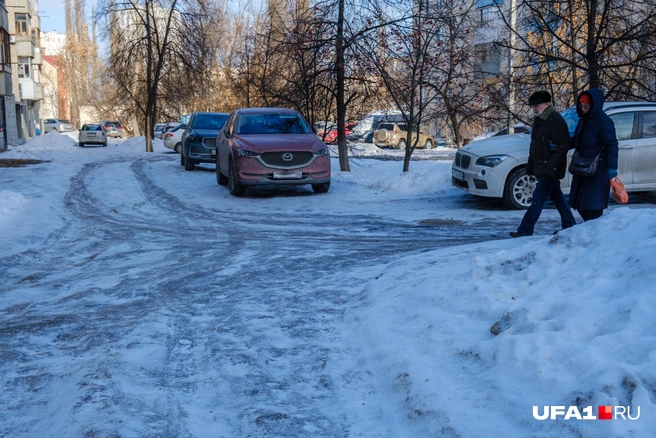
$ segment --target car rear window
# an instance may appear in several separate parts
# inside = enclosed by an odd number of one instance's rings
[[[393,130],[394,130],[394,124],[390,123],[382,123],[378,125],[377,129]]]

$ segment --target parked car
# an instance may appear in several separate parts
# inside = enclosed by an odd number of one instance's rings
[[[408,139],[407,125],[403,122],[399,122],[393,123],[389,122],[380,123],[374,133],[374,144],[379,147],[389,147],[403,150],[406,148]],[[426,149],[432,149],[435,144],[435,140],[433,136],[427,134],[415,127],[412,141],[414,142],[418,136],[417,146]]]
[[[400,111],[386,110],[388,111],[374,111],[369,113],[360,120],[353,128],[347,138],[351,142],[362,142],[371,143],[372,141],[374,131],[380,122],[405,122]]]
[[[336,126],[336,122],[326,121],[320,121],[315,123],[314,123],[313,127],[318,136],[322,136],[325,132],[330,130],[331,129]]]
[[[74,128],[70,121],[63,119],[45,119],[43,123],[44,127],[44,133],[53,131],[62,132],[70,132],[74,131]]]
[[[166,133],[180,126],[180,123],[174,122],[169,123],[165,124],[160,135],[160,139],[164,140]]]
[[[497,136],[506,135],[508,134],[508,129],[507,127],[500,130],[490,132],[476,136],[470,141],[477,141],[488,138]],[[517,134],[522,133],[531,134],[531,127],[520,123],[514,125],[514,133]]]
[[[524,209],[530,206],[536,181],[524,173],[528,159],[530,140],[530,134],[513,134],[490,138],[470,143],[458,151],[452,166],[452,185],[477,196],[502,198],[510,207]],[[656,103],[642,102],[605,102],[604,109],[614,123],[619,144],[618,170],[620,178],[629,192],[656,190]],[[561,112],[567,123],[572,135],[578,121],[578,117],[575,106]],[[567,173],[561,184],[564,193],[568,195],[571,182],[571,174]],[[568,164],[573,152],[569,151]]]
[[[163,142],[166,147],[173,150],[178,153],[181,153],[181,145],[182,135],[186,126],[187,125],[180,125],[168,131],[163,135]]]
[[[78,141],[79,146],[82,147],[89,144],[98,144],[102,146],[107,146],[107,137],[106,132],[102,124],[86,124],[82,126],[79,132]]]
[[[216,142],[219,131],[223,126],[228,117],[228,113],[198,112],[192,114],[187,126],[184,130],[181,137],[181,163],[187,171],[194,170],[196,164],[203,162],[212,163],[216,162]]]
[[[156,138],[161,139],[161,135],[165,125],[167,124],[160,123],[156,123],[153,129],[153,138]]]
[[[331,163],[329,150],[326,145],[316,134],[298,111],[282,108],[247,108],[234,111],[219,134],[217,141],[216,168],[217,182],[221,185],[227,185],[231,195],[242,196],[248,187],[273,184],[296,185],[310,184],[315,193],[324,193],[328,191],[331,183]]]
[[[327,132],[325,130],[322,134],[317,133],[322,140],[327,144],[333,144],[337,142],[338,132],[337,125],[333,125]],[[345,136],[350,135],[351,131],[356,124],[357,126],[357,122],[349,122],[345,124]]]
[[[123,127],[121,123],[117,121],[102,121],[101,124],[105,130],[107,137],[114,137],[121,138],[125,137],[125,132]]]

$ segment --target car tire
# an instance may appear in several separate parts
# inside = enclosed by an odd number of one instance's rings
[[[174,151],[178,153],[181,153],[181,143],[177,143],[174,147]]]
[[[246,187],[237,183],[236,178],[236,172],[234,163],[231,159],[229,163],[228,187],[230,193],[234,196],[239,197],[245,195]]]
[[[224,185],[228,184],[228,182],[229,178],[222,174],[220,170],[219,159],[218,152],[217,150],[216,161],[216,175],[217,183],[220,185]]]
[[[424,149],[429,150],[433,148],[433,142],[432,144],[431,140],[426,140],[426,142],[424,144]]]
[[[328,183],[315,184],[311,184],[312,188],[315,193],[320,194],[328,192],[330,187],[330,182],[326,182]]]
[[[537,181],[534,176],[527,176],[525,167],[514,170],[509,176],[504,187],[503,199],[508,206],[517,209],[528,209],[532,201],[532,194]]]
[[[405,140],[401,139],[398,143],[396,147],[396,149],[401,150],[405,150],[407,145]]]
[[[83,147],[86,145],[84,143],[80,142],[79,145],[79,147]]]
[[[195,164],[193,160],[187,157],[185,157],[184,166],[185,171],[193,171],[195,168]]]

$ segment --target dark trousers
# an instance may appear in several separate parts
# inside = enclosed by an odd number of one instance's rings
[[[578,210],[579,213],[584,221],[587,221],[596,219],[602,216],[603,214],[603,210]]]
[[[576,221],[568,204],[560,188],[560,181],[556,180],[545,180],[543,181],[538,181],[532,195],[532,204],[526,212],[518,229],[519,232],[525,235],[533,235],[535,225],[540,216],[547,199],[551,199],[560,214],[562,230],[576,225]]]

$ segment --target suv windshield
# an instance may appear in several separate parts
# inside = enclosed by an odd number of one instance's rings
[[[228,115],[220,114],[197,114],[193,119],[191,128],[199,129],[203,129],[218,130],[222,128],[224,124],[227,119]]]

